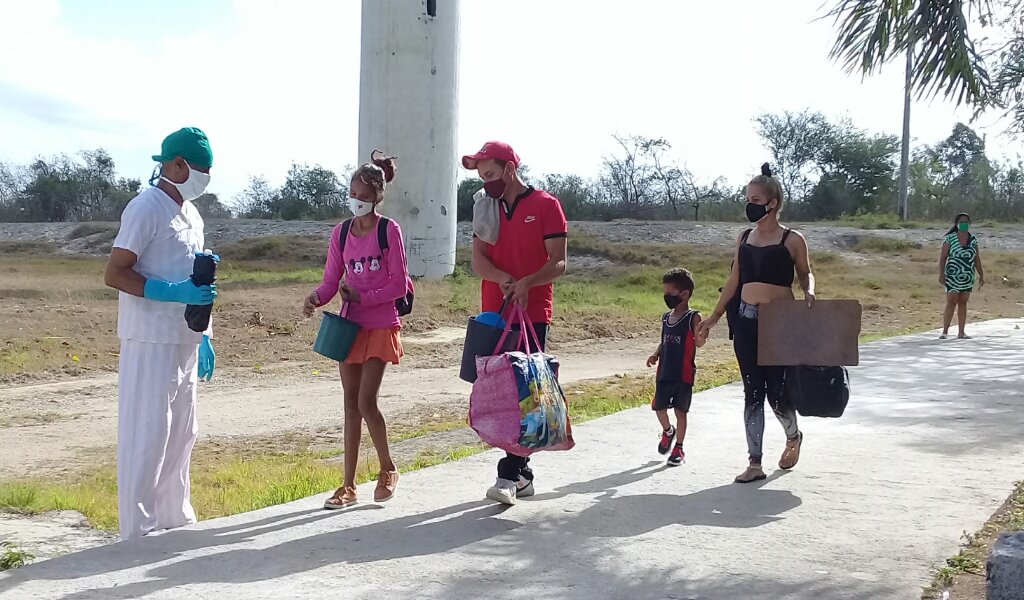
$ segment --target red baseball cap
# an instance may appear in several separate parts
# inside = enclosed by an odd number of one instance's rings
[[[509,162],[518,167],[520,163],[520,159],[511,146],[505,143],[496,141],[491,141],[485,143],[481,149],[476,153],[462,157],[462,164],[465,169],[476,169],[478,161],[492,159]]]

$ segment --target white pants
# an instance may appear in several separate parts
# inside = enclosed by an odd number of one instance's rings
[[[122,340],[119,367],[119,419],[117,457],[119,524],[122,539],[138,538],[152,531],[178,527],[196,522],[196,516],[190,501],[190,456],[198,435],[196,401],[198,345],[186,345],[147,343]]]

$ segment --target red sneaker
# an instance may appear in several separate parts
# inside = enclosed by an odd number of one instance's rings
[[[685,454],[683,450],[682,445],[676,444],[672,450],[671,454],[668,459],[667,464],[671,466],[678,466],[684,462],[685,462]]]
[[[676,435],[676,430],[674,427],[670,427],[670,429],[662,432],[661,438],[658,447],[658,453],[662,455],[667,454],[672,446],[672,443]]]

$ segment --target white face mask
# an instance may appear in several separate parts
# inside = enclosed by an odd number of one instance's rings
[[[350,210],[356,218],[368,215],[373,211],[375,204],[359,200],[355,198],[350,198],[348,202]]]
[[[179,183],[174,182],[163,176],[159,178],[166,181],[175,187],[182,197],[183,201],[189,201],[194,200],[203,195],[210,181],[211,177],[209,174],[200,172],[189,167],[189,177],[185,182]]]

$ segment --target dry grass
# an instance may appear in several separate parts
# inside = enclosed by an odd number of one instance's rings
[[[192,502],[201,519],[210,519],[254,510],[328,492],[340,484],[340,467],[324,461],[330,454],[313,451],[284,452],[248,451],[241,445],[226,450],[222,447],[215,450],[200,444],[193,453],[192,476]],[[67,480],[53,481],[30,479],[0,483],[0,511],[24,514],[39,514],[56,510],[75,510],[86,516],[92,526],[102,530],[115,531],[118,527],[116,472],[114,464],[106,464]],[[447,452],[426,451],[400,463],[399,467],[404,471],[419,469],[468,456],[483,449],[475,445],[457,448]],[[357,483],[363,483],[375,479],[380,468],[375,461],[371,459],[360,463],[357,472]]]
[[[116,293],[102,286],[103,259],[48,255],[48,245],[11,244],[0,273],[0,380],[116,369]],[[309,352],[317,322],[301,317],[301,300],[320,280],[324,248],[311,237],[291,236],[244,241],[225,246],[221,277],[223,294],[215,309],[220,366],[251,368],[295,360],[320,360]],[[555,317],[556,341],[565,342],[609,337],[623,338],[648,333],[662,310],[660,277],[667,268],[682,266],[692,269],[698,286],[692,305],[707,314],[715,303],[731,257],[726,250],[666,244],[616,244],[581,234],[571,238],[571,255],[600,257],[613,266],[573,270],[556,288],[558,310]],[[861,236],[854,253],[812,252],[820,298],[859,298],[864,305],[864,336],[886,335],[938,327],[944,294],[937,280],[937,252],[874,236]],[[477,310],[479,283],[461,262],[455,275],[443,281],[418,283],[416,310],[405,323],[407,333],[425,332],[442,326],[463,326],[468,315]],[[985,251],[988,286],[971,298],[972,320],[1019,315],[1024,311],[1019,292],[1024,283],[1024,252]],[[450,359],[450,352],[432,356],[410,356],[411,363],[432,366]],[[270,256],[294,261],[238,260]],[[464,249],[459,260],[469,259]]]
[[[104,260],[55,256],[48,244],[0,244],[6,258],[0,270],[0,381],[30,374],[41,378],[117,367],[116,296],[101,285]],[[324,248],[323,241],[297,237],[246,240],[222,247],[222,297],[215,308],[220,367],[252,367],[294,359],[319,361],[310,351],[316,324],[300,316],[301,299],[320,279]],[[683,266],[692,269],[698,285],[692,306],[706,313],[714,306],[731,258],[726,250],[662,244],[616,244],[578,234],[571,239],[571,255],[600,257],[612,266],[572,272],[557,285],[557,339],[563,341],[650,334],[663,310],[660,279],[666,268]],[[859,298],[864,306],[864,340],[937,327],[944,295],[937,281],[936,251],[864,235],[851,253],[813,252],[820,298]],[[340,467],[325,462],[340,452],[320,449],[309,440],[279,440],[274,444],[208,442],[197,447],[193,464],[193,499],[203,519],[232,514],[324,492],[338,485]],[[116,479],[113,465],[103,465],[78,476],[59,481],[27,480],[0,484],[0,508],[31,513],[57,509],[81,510],[97,528],[116,529]],[[416,310],[405,326],[410,333],[461,324],[477,307],[479,283],[466,270],[464,249],[455,275],[443,281],[419,283]],[[989,286],[971,299],[972,320],[1022,315],[1023,252],[985,252]],[[625,378],[567,388],[576,423],[650,403],[651,378]],[[737,379],[737,371],[728,341],[715,338],[700,352],[700,389]],[[393,432],[397,441],[424,436],[440,436],[466,425],[461,415],[447,415]],[[477,444],[444,451],[426,450],[401,465],[405,471],[463,457],[482,450]],[[976,563],[957,557],[942,574],[953,576]],[[368,480],[377,474],[372,458],[360,467],[360,479]],[[1024,528],[1019,505],[1005,523]],[[1024,502],[1024,487],[1014,497]]]
[[[101,287],[102,260],[40,255],[33,246],[0,269],[0,340],[0,374],[55,372],[77,373],[116,366],[116,298]],[[613,266],[571,273],[557,287],[558,316],[555,323],[560,341],[649,334],[663,309],[659,278],[668,267],[690,267],[698,285],[692,306],[707,313],[714,306],[731,257],[726,250],[655,244],[614,244],[582,235],[573,238],[571,253],[604,258]],[[226,260],[221,272],[224,294],[216,309],[221,365],[240,367],[266,365],[293,358],[309,359],[316,324],[300,317],[300,300],[320,278],[318,247],[307,241],[270,238],[242,243],[229,252],[249,258],[289,256],[293,262]],[[820,298],[859,298],[864,306],[864,339],[936,327],[944,295],[938,285],[935,252],[865,235],[852,254],[825,252],[813,254]],[[339,452],[319,450],[308,443],[248,446],[248,450],[213,444],[198,447],[194,464],[196,505],[204,517],[220,516],[323,492],[338,484],[338,467],[323,462]],[[113,528],[116,523],[116,496],[113,466],[103,466],[70,482],[25,481],[0,485],[0,505],[32,513],[61,507],[82,510],[98,527]],[[476,308],[479,282],[461,264],[453,276],[443,281],[419,283],[417,309],[406,327],[413,332],[462,323]],[[1020,315],[1024,311],[1019,292],[1024,253],[986,252],[990,286],[972,299],[973,319]],[[568,389],[577,423],[650,402],[650,378],[626,378]],[[728,342],[716,338],[700,354],[702,388],[736,379],[736,367]],[[398,439],[437,435],[465,426],[461,415],[450,415],[394,433]],[[412,459],[406,469],[453,458],[447,454],[429,451]],[[373,464],[362,466],[362,478],[374,475]],[[457,450],[459,456],[479,450],[476,446]]]
[[[0,256],[15,258],[22,258],[26,256],[50,256],[56,253],[58,248],[56,244],[45,242],[19,241],[0,241]]]
[[[276,449],[261,443],[206,441],[196,447],[192,460],[192,498],[194,507],[202,519],[221,517],[283,503],[330,491],[339,486],[341,466],[327,461],[341,455],[341,451],[316,449],[312,440],[291,438],[280,442]],[[76,510],[85,515],[95,528],[117,530],[117,495],[115,466],[108,463],[58,481],[27,479],[0,483],[0,511],[28,514],[39,514],[55,510]],[[628,409],[649,404],[653,388],[650,377],[627,377],[566,387],[574,422],[580,423]],[[480,443],[443,450],[428,448],[405,460],[395,457],[400,469],[406,472],[466,457],[488,449]],[[467,426],[464,417],[424,423],[420,427],[394,431],[392,444],[417,437],[436,435]],[[702,361],[701,379],[697,389],[705,389],[732,381],[737,375],[733,364],[712,364]],[[377,475],[379,467],[370,448],[364,448],[357,472],[357,482],[372,481]]]
[[[115,238],[119,229],[119,223],[86,222],[77,226],[68,234],[67,239],[72,240],[90,238],[93,246],[112,242]]]
[[[299,266],[322,268],[325,263],[327,252],[327,245],[322,237],[302,235],[291,235],[287,236],[271,236],[241,240],[222,244],[217,251],[228,264],[237,263],[241,264],[262,262],[279,265],[284,264]]]

